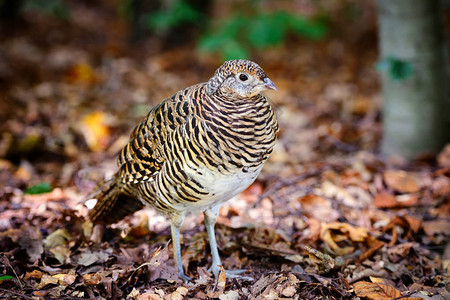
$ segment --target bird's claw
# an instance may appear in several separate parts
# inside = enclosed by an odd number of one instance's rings
[[[254,278],[243,276],[240,275],[247,271],[246,269],[238,269],[236,270],[224,270],[225,272],[226,278],[237,278],[251,280]],[[208,272],[212,272],[217,279],[220,273],[222,268],[219,266],[211,266],[208,270]]]
[[[178,274],[180,280],[181,279],[186,283],[192,280],[192,278],[184,274],[184,271],[180,271]]]

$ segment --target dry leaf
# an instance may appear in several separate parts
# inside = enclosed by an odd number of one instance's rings
[[[103,276],[101,274],[97,273],[94,273],[90,274],[85,274],[82,276],[83,280],[83,283],[89,286],[93,286],[98,284],[104,280]]]
[[[395,196],[391,194],[386,192],[384,192],[377,194],[374,198],[374,203],[377,208],[390,208],[405,207],[409,207],[414,205],[418,202],[418,198],[417,195],[413,194],[412,195],[408,194],[401,195]]]
[[[58,279],[58,284],[63,285],[68,285],[72,284],[75,280],[77,276],[78,275],[70,274],[57,274],[52,276],[57,279]]]
[[[450,220],[448,219],[436,219],[438,220],[425,221],[423,225],[425,233],[429,236],[432,236],[436,234],[441,234],[450,235]]]
[[[128,299],[135,298],[140,294],[138,290],[134,287],[133,287],[132,291],[128,294],[126,298]]]
[[[207,296],[211,298],[217,298],[224,293],[225,288],[226,284],[226,278],[225,269],[220,264],[219,268],[220,267],[218,278],[216,280],[216,284],[207,289]]]
[[[137,300],[161,300],[164,298],[160,296],[160,295],[153,292],[148,292],[141,294],[136,297]]]
[[[334,222],[326,224],[322,227],[321,234],[321,238],[329,247],[331,251],[338,255],[345,255],[349,254],[354,251],[354,246],[340,247],[337,243],[348,239],[353,242],[363,242],[368,236],[368,229],[366,228],[353,226],[347,223]]]
[[[363,262],[363,261],[372,257],[376,252],[377,251],[385,245],[385,243],[380,241],[376,241],[374,245],[363,253],[358,260],[359,262]]]
[[[417,177],[413,174],[405,171],[399,170],[392,170],[384,172],[383,176],[386,183],[392,189],[401,193],[414,193],[419,191],[420,189],[419,183]]]
[[[81,121],[80,128],[83,135],[89,148],[93,151],[101,151],[105,149],[108,144],[110,133],[109,128],[106,123],[107,118],[106,114],[100,111],[96,111],[89,114],[84,117]]]
[[[184,287],[178,287],[175,291],[168,295],[163,298],[166,300],[183,300],[187,294],[188,293],[188,289]]]
[[[238,292],[233,290],[231,290],[219,296],[219,300],[238,300],[240,296]]]
[[[314,218],[321,221],[327,222],[331,222],[337,220],[340,214],[332,207],[331,201],[324,198],[324,197],[313,194],[309,194],[297,199],[301,204],[305,214]]]
[[[364,297],[368,299],[375,300],[390,300],[402,296],[401,292],[393,287],[384,284],[368,282],[364,281],[360,281],[353,284],[354,291],[358,297]],[[410,300],[419,300],[422,298],[405,298],[407,297],[401,299]]]
[[[21,235],[18,240],[18,242],[22,249],[25,249],[32,262],[34,262],[41,258],[41,254],[45,251],[44,250],[41,234],[39,230],[32,230],[35,228],[31,227],[23,231]]]
[[[44,273],[42,271],[36,270],[31,271],[33,272],[27,272],[24,276],[23,280],[26,280],[30,278],[37,279],[41,279]]]
[[[98,80],[98,76],[96,76],[95,72],[90,65],[89,65],[85,63],[80,63],[75,65],[68,69],[65,75],[66,75],[66,80],[71,83],[77,83],[90,84],[94,83]]]
[[[69,232],[65,229],[58,229],[52,233],[44,240],[44,244],[47,249],[50,249],[59,246],[63,246],[67,245],[67,240],[71,238],[71,236]]]
[[[92,252],[89,250],[86,251],[81,253],[80,257],[78,259],[77,263],[84,266],[89,266],[96,263],[102,263],[106,262],[109,258],[110,254],[103,252]]]
[[[418,218],[407,215],[404,216],[404,217],[408,223],[410,228],[413,233],[418,233],[422,226],[422,220]]]

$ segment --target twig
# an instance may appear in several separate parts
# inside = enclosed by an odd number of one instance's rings
[[[0,291],[2,291],[9,294],[17,296],[21,298],[29,299],[33,300],[34,298],[17,292],[8,290],[6,289],[0,288]]]
[[[290,180],[284,180],[280,178],[273,186],[268,188],[267,191],[260,195],[257,200],[251,207],[252,208],[257,207],[262,200],[273,194],[277,191],[286,186],[294,185],[294,184],[307,178],[321,174],[325,168],[326,167],[323,167],[318,169],[306,172],[302,174],[289,179]]]
[[[19,284],[21,290],[22,288],[23,290],[23,286],[21,281],[11,264],[8,258],[4,255],[3,254],[0,258],[0,261],[10,268],[14,274]]]
[[[381,277],[385,276],[387,272],[383,271],[377,271],[370,269],[366,269],[357,274],[356,275],[355,277],[350,279],[348,283],[352,284],[362,279],[370,276]]]
[[[412,291],[410,292],[409,292],[401,296],[394,298],[390,299],[392,300],[396,300],[401,299],[407,297],[408,297],[413,294],[417,292],[418,291]]]

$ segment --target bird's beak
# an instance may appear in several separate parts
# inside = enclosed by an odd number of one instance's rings
[[[265,88],[270,89],[277,91],[277,88],[275,84],[267,77],[263,79]]]

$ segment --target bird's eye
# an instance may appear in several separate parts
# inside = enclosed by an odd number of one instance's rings
[[[248,80],[248,76],[245,74],[241,74],[240,73],[239,78],[241,81],[244,81]]]

